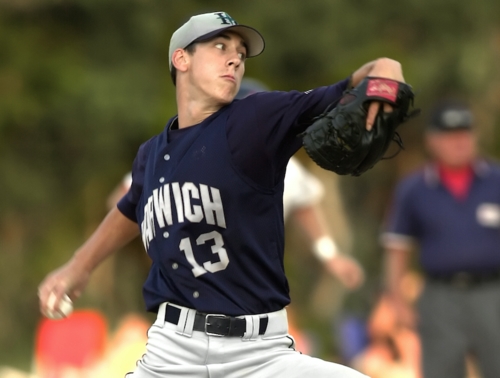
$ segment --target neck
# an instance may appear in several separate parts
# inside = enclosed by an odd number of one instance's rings
[[[176,95],[178,111],[178,120],[179,128],[183,128],[193,126],[198,124],[222,108],[225,105],[209,99],[192,98],[187,92],[182,93],[178,90]]]
[[[460,172],[468,170],[470,170],[472,166],[472,164],[470,163],[459,165],[451,165],[440,162],[438,165],[440,169],[449,172]]]

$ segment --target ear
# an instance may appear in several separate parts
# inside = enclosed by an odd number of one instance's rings
[[[424,145],[428,153],[434,154],[434,149],[436,149],[436,140],[437,136],[436,135],[432,133],[428,133],[425,137],[424,141]]]
[[[183,49],[178,49],[176,50],[175,50],[172,56],[172,64],[176,69],[177,71],[184,72],[187,70],[189,62],[189,54]]]

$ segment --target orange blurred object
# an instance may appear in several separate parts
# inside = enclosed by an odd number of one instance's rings
[[[151,324],[146,318],[138,314],[130,313],[123,317],[114,333],[110,336],[108,341],[107,352],[103,359],[98,371],[94,377],[119,378],[123,378],[125,374],[134,370],[137,362],[146,351],[147,337],[147,332]]]
[[[363,352],[355,358],[354,367],[372,378],[421,378],[421,346],[419,336],[415,330],[403,325],[399,321],[397,312],[391,299],[384,293],[380,295],[371,313],[367,326],[370,342]],[[408,272],[403,279],[400,287],[403,298],[411,308],[419,296],[424,285],[421,276],[414,272]]]
[[[66,318],[59,320],[52,320],[45,318],[41,320],[36,334],[35,355],[35,360],[37,375],[41,378],[60,378],[67,377],[70,370],[71,376],[84,377],[101,359],[105,352],[107,337],[107,322],[104,316],[97,310],[76,310]]]

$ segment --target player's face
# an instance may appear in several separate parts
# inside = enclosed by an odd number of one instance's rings
[[[427,145],[431,154],[440,162],[451,167],[462,167],[471,163],[476,156],[476,137],[472,132],[466,130],[462,131],[458,131],[434,133],[430,133],[427,137]]]
[[[247,51],[246,46],[243,40],[238,34],[230,32],[224,32],[224,33],[208,41],[197,44],[196,49],[191,58],[189,73],[191,87],[198,93],[219,103],[226,104],[231,102],[238,92],[245,69],[245,62]]]

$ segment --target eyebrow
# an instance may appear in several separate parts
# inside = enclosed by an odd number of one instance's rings
[[[236,35],[238,35],[241,39],[240,41],[242,46],[246,49],[246,52],[248,52],[248,46],[245,42],[243,38],[236,33],[232,33]],[[232,38],[226,33],[222,33],[216,36],[219,37],[220,37],[226,40],[230,40]]]

